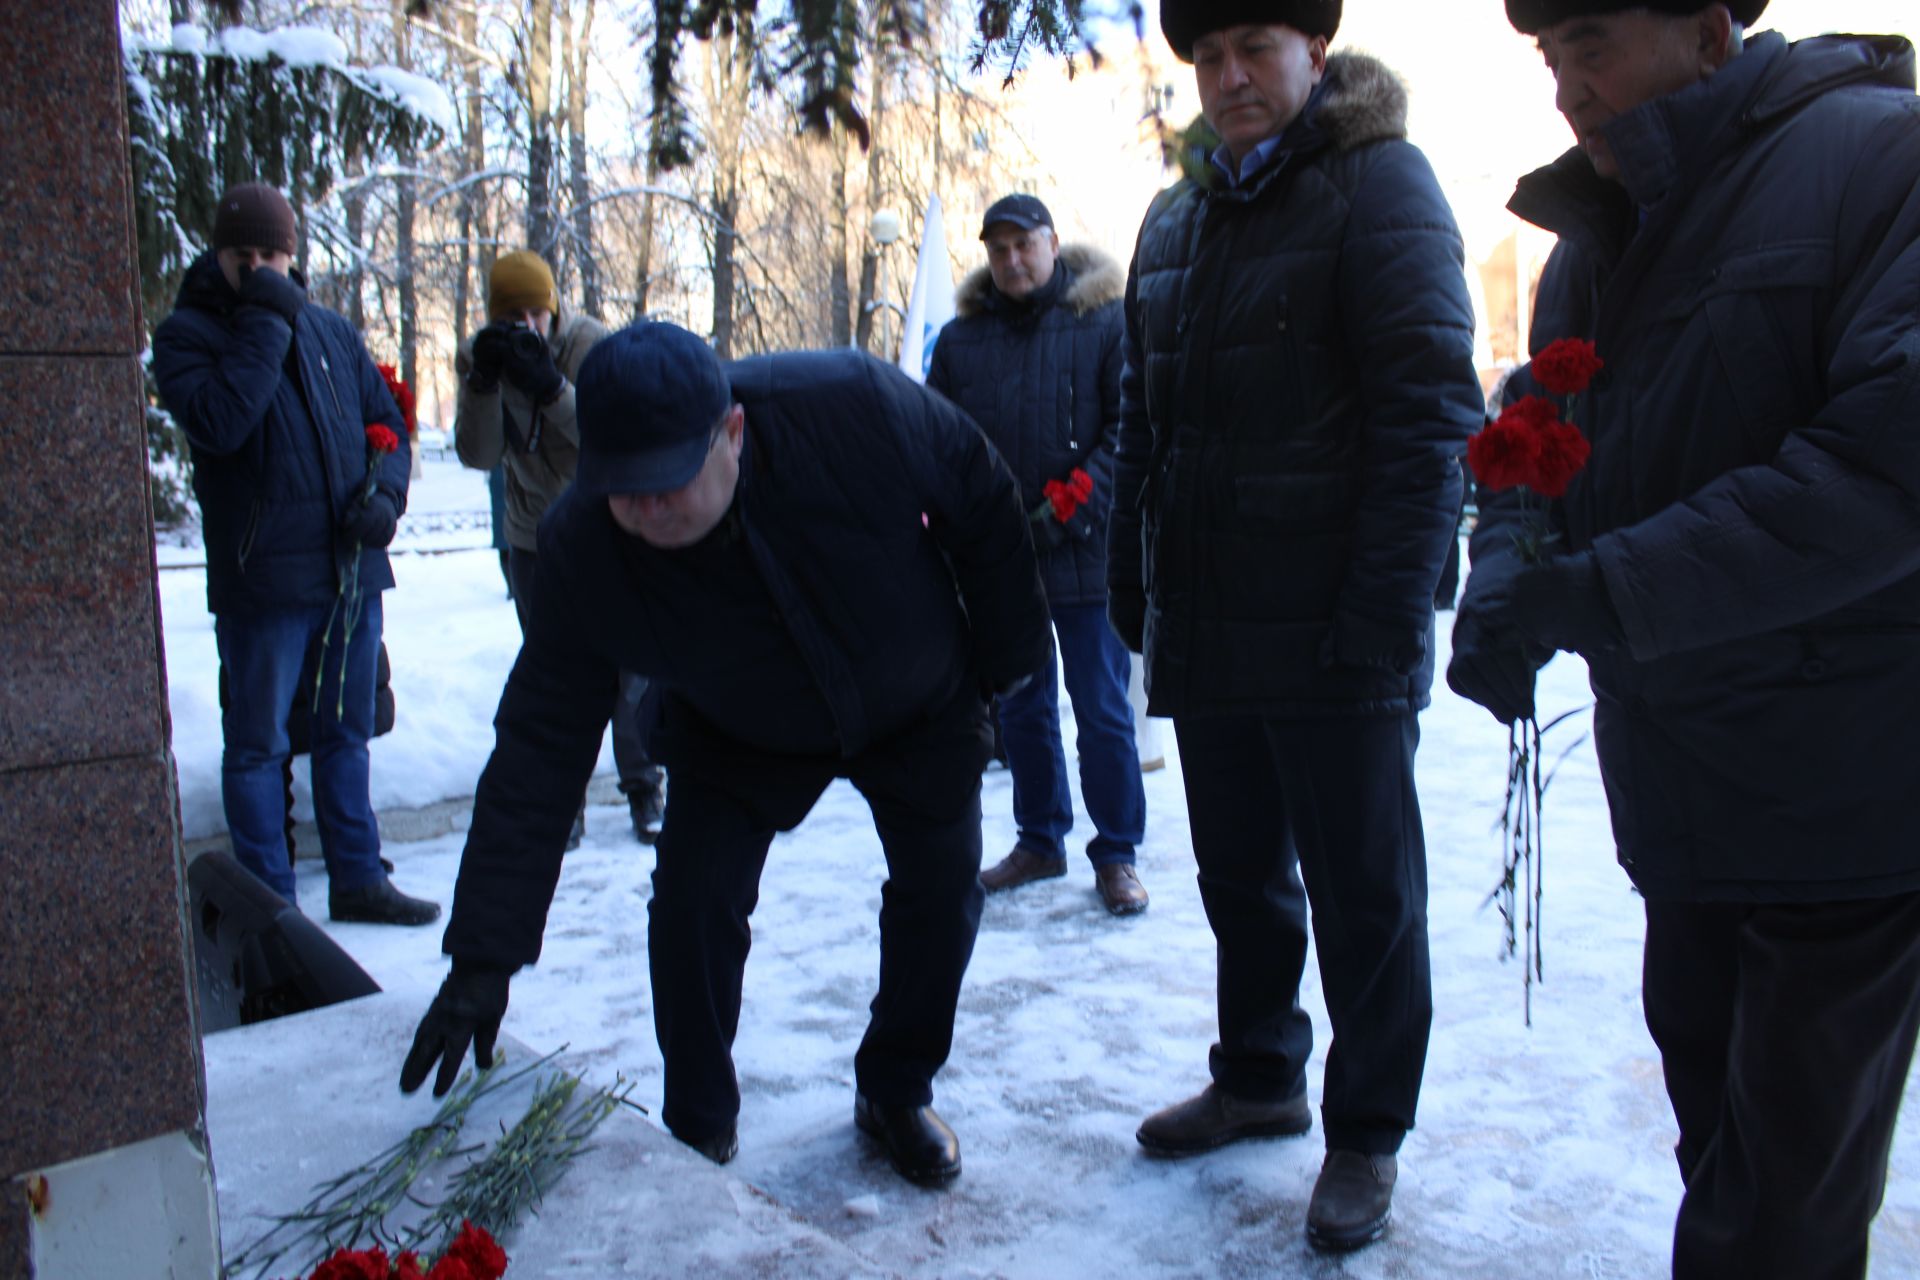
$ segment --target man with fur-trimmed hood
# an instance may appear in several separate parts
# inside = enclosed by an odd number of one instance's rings
[[[989,893],[1066,874],[1065,837],[1075,821],[1060,727],[1057,664],[1073,704],[1083,799],[1096,832],[1087,849],[1101,902],[1115,916],[1145,911],[1149,898],[1135,870],[1135,847],[1144,833],[1145,801],[1128,692],[1131,658],[1106,619],[1106,530],[1113,497],[1112,465],[1119,410],[1122,271],[1110,257],[1087,245],[1061,246],[1048,208],[1032,194],[1011,194],[992,204],[982,220],[989,265],[970,274],[956,297],[957,318],[943,328],[926,382],[971,415],[1011,466],[1028,512],[1057,640],[1048,665],[1029,685],[999,701],[998,713],[1012,778],[1017,840],[1012,852],[980,877]]]
[[[1333,1032],[1320,1107],[1328,1152],[1306,1213],[1306,1238],[1319,1250],[1355,1249],[1380,1237],[1389,1219],[1398,1147],[1413,1124],[1431,1021],[1424,842],[1414,771],[1418,711],[1427,704],[1433,669],[1434,592],[1455,526],[1465,440],[1483,421],[1460,236],[1429,164],[1406,139],[1406,94],[1398,78],[1370,57],[1327,54],[1341,16],[1339,0],[1166,0],[1161,27],[1176,55],[1193,63],[1203,112],[1220,143],[1198,170],[1155,198],[1139,234],[1125,302],[1125,368],[1109,562],[1110,610],[1117,632],[1145,658],[1150,712],[1174,718],[1203,902],[1218,943],[1218,1032],[1206,1090],[1145,1120],[1137,1137],[1154,1154],[1191,1155],[1243,1138],[1306,1133],[1311,1022],[1298,1003],[1310,920]]]

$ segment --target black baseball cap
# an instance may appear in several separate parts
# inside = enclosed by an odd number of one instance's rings
[[[1054,223],[1046,206],[1036,197],[1026,194],[1011,194],[1000,199],[990,206],[983,217],[980,238],[984,242],[990,229],[995,223],[1005,222],[1027,230],[1042,226],[1053,230]]]
[[[642,322],[613,333],[592,346],[576,378],[576,417],[580,443],[575,485],[592,496],[665,493],[684,487],[701,471],[710,448],[713,430],[733,402],[728,377],[707,341],[669,322]]]

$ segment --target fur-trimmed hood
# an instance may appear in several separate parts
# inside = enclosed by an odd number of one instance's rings
[[[1386,140],[1404,140],[1408,133],[1409,100],[1406,85],[1400,76],[1379,59],[1365,53],[1345,52],[1329,56],[1327,78],[1331,82],[1312,122],[1341,150],[1350,150],[1366,144]]]
[[[1060,303],[1077,315],[1085,315],[1104,305],[1121,300],[1125,290],[1125,271],[1115,259],[1094,246],[1076,243],[1062,245],[1057,261],[1069,269],[1074,278]],[[969,273],[956,291],[955,304],[957,317],[968,318],[985,313],[993,288],[990,270],[983,266]]]

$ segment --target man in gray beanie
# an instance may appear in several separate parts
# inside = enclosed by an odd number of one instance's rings
[[[1175,720],[1203,902],[1218,944],[1218,1033],[1205,1090],[1144,1120],[1137,1140],[1158,1156],[1195,1155],[1244,1138],[1305,1134],[1313,1125],[1307,1078],[1313,1028],[1298,999],[1312,932],[1333,1030],[1320,1106],[1327,1152],[1305,1216],[1308,1243],[1324,1251],[1360,1248],[1387,1230],[1401,1143],[1414,1122],[1432,1015],[1424,840],[1413,770],[1418,724],[1433,678],[1434,591],[1456,525],[1465,439],[1483,420],[1460,235],[1428,162],[1406,139],[1407,99],[1398,77],[1372,58],[1327,52],[1342,15],[1338,0],[1165,0],[1160,17],[1170,46],[1193,65],[1206,122],[1219,145],[1149,208],[1139,234],[1124,303],[1125,356],[1108,557],[1110,621],[1132,650],[1144,653],[1150,712]]]
[[[1647,903],[1642,999],[1679,1128],[1677,1155],[1685,1187],[1674,1233],[1674,1276],[1856,1280],[1867,1273],[1869,1228],[1882,1200],[1893,1132],[1920,1024],[1920,865],[1907,778],[1920,749],[1920,127],[1913,47],[1898,37],[1745,38],[1766,2],[1625,5],[1604,0],[1506,0],[1514,27],[1537,39],[1577,146],[1521,182],[1509,208],[1561,237],[1537,293],[1532,350],[1558,339],[1592,340],[1605,367],[1575,409],[1592,457],[1551,511],[1553,556],[1525,562],[1511,535],[1521,517],[1512,501],[1483,502],[1448,682],[1506,722],[1532,713],[1535,668],[1558,648],[1584,656],[1595,695],[1594,732],[1620,861]],[[1555,380],[1538,366],[1511,380],[1509,398]]]

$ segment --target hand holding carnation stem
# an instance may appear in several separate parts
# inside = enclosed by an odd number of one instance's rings
[[[1548,345],[1532,359],[1532,377],[1549,395],[1564,401],[1565,419],[1553,399],[1528,395],[1506,406],[1495,420],[1469,441],[1468,463],[1480,485],[1487,491],[1519,490],[1521,518],[1513,537],[1516,552],[1526,564],[1541,564],[1547,557],[1546,548],[1555,538],[1544,517],[1546,501],[1561,499],[1590,456],[1590,442],[1572,421],[1575,405],[1604,365],[1591,342],[1564,338]],[[1503,817],[1503,877],[1489,898],[1499,904],[1509,956],[1519,948],[1520,880],[1526,880],[1524,1005],[1527,1024],[1531,1021],[1531,985],[1543,975],[1541,944],[1542,868],[1541,822],[1545,786],[1541,766],[1541,730],[1536,717],[1528,713],[1510,722],[1508,777]],[[1537,521],[1530,495],[1540,499]]]
[[[355,536],[339,572],[340,586],[321,641],[319,660],[316,664],[313,712],[318,714],[326,667],[326,651],[333,633],[333,619],[343,611],[345,616],[335,716],[339,719],[344,713],[346,648],[360,615],[362,602],[358,587],[359,568],[363,546],[362,539]],[[366,424],[364,433],[368,449],[365,483],[354,501],[361,508],[366,508],[377,499],[381,463],[399,449],[399,438],[391,428],[381,423]],[[386,531],[390,540],[391,527]]]

